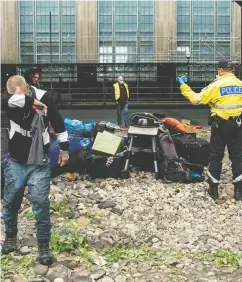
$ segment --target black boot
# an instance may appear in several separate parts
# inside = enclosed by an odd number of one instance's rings
[[[216,183],[211,183],[209,180],[209,187],[208,192],[211,197],[215,200],[219,198],[218,189],[218,184]]]
[[[53,262],[53,256],[49,248],[49,241],[39,241],[38,243],[39,255],[38,260],[40,264],[47,265],[51,265]]]
[[[11,252],[13,252],[17,250],[17,236],[15,235],[11,236],[7,235],[6,236],[3,246],[2,244],[2,252],[3,254],[7,254]]]
[[[242,182],[239,182],[234,184],[235,200],[238,201],[242,201]]]

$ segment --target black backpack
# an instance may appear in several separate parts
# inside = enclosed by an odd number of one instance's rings
[[[175,146],[169,132],[164,125],[160,126],[159,133],[157,138],[159,150],[159,173],[161,178],[165,181],[180,182],[184,182],[186,183],[202,181],[202,174],[204,169],[202,165],[197,164],[193,164],[181,158],[178,158]]]
[[[180,159],[176,158],[178,159],[167,160],[163,160],[160,164],[159,170],[161,179],[163,179],[163,181],[170,182],[178,182],[185,183],[200,182],[204,180],[203,174],[203,170],[204,170],[203,166],[196,164],[192,164],[187,161],[183,159]]]

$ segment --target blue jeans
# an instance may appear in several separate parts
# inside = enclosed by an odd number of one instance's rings
[[[5,224],[5,231],[6,235],[16,235],[17,233],[18,212],[20,208],[23,199],[25,186],[28,185],[30,194],[33,212],[36,219],[37,235],[37,239],[42,241],[50,239],[51,230],[50,215],[50,203],[49,199],[50,187],[50,165],[48,161],[42,165],[30,165],[19,163],[10,158],[9,158],[4,172],[5,176],[5,182],[3,202],[3,216]]]
[[[128,105],[127,103],[125,104],[117,104],[117,121],[119,126],[123,125],[122,124],[122,111],[124,111],[124,122],[125,126],[128,126]]]

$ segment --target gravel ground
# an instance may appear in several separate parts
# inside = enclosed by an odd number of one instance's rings
[[[223,164],[222,182],[220,186],[221,200],[216,203],[208,196],[205,183],[186,184],[174,183],[165,183],[155,180],[154,174],[133,169],[130,178],[126,180],[106,179],[91,180],[86,176],[78,176],[77,180],[67,181],[61,176],[52,180],[51,190],[53,234],[52,247],[55,254],[56,262],[49,268],[39,265],[35,261],[36,254],[35,223],[29,203],[29,197],[27,188],[20,215],[19,228],[19,252],[10,256],[2,256],[2,276],[8,281],[36,281],[53,281],[57,282],[66,281],[134,282],[163,281],[229,281],[238,282],[242,280],[242,203],[233,199],[233,189],[230,162],[226,152]],[[208,137],[209,132],[206,128],[198,134],[203,137]],[[16,274],[23,274],[22,278]]]

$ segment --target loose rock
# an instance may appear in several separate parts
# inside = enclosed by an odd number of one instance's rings
[[[66,266],[59,264],[54,267],[49,269],[49,270],[46,275],[46,278],[50,280],[51,282],[55,280],[56,278],[60,278],[64,279],[64,281],[68,278],[70,274],[70,271]]]
[[[34,266],[33,269],[34,273],[38,275],[43,276],[47,273],[48,269],[48,266],[42,265],[43,264],[38,264]]]
[[[57,278],[53,281],[56,282],[66,282],[61,278]]]
[[[97,206],[101,209],[114,208],[116,205],[116,203],[112,201],[106,201],[101,203]]]
[[[35,238],[26,238],[22,240],[22,245],[25,246],[29,247],[33,247],[37,246],[37,239]]]
[[[127,280],[127,278],[121,275],[120,275],[115,278],[115,282],[126,282]]]
[[[22,246],[24,247],[20,248],[20,251],[21,255],[26,255],[30,253],[30,250],[28,246]]]
[[[106,274],[104,270],[96,270],[98,271],[93,271],[90,276],[92,279],[97,280],[101,278]]]
[[[105,276],[106,277],[102,278],[101,282],[114,282],[114,281],[111,277]]]

